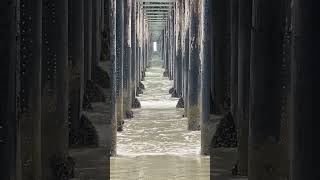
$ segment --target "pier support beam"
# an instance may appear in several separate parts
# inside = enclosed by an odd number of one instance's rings
[[[201,20],[201,12],[198,12],[201,7],[201,0],[192,1],[190,6],[191,10],[190,34],[190,48],[189,79],[189,94],[188,117],[188,130],[200,130],[200,100],[199,96],[200,94],[200,67],[201,61],[200,57],[201,43],[200,45],[201,39],[200,35],[201,33],[201,26],[200,28]]]
[[[176,54],[175,58],[176,64],[175,63],[176,79],[175,77],[176,85],[176,89],[177,97],[181,97],[182,95],[182,41],[181,43],[182,37],[182,17],[183,19],[182,12],[182,0],[178,0],[176,4],[177,13],[176,20],[176,29],[175,33],[176,37]]]
[[[51,180],[61,179],[51,164],[59,163],[58,159],[66,160],[68,153],[68,73],[68,1],[62,0],[48,0],[44,3],[43,12],[43,38],[42,71],[42,165],[43,169],[42,174],[42,179]],[[66,172],[60,172],[64,176]]]
[[[248,173],[248,147],[249,125],[249,108],[250,86],[250,54],[251,50],[250,46],[251,42],[252,13],[252,0],[243,0],[239,2],[239,29],[238,52],[238,98],[237,111],[238,115],[237,123],[238,155],[238,171],[239,175],[246,176]]]
[[[142,16],[142,12],[140,4],[138,2],[137,7],[137,46],[138,44],[137,51],[137,58],[136,75],[137,94],[138,96],[140,90],[140,85],[139,85],[141,81],[141,71],[142,53],[142,37],[141,39],[142,33],[142,21],[143,17]]]
[[[110,153],[111,157],[116,155],[117,139],[117,117],[118,113],[117,106],[117,78],[118,78],[117,74],[117,70],[116,49],[116,0],[105,1],[108,3],[108,12],[110,13],[109,20],[110,37],[109,41],[110,53],[110,59],[112,67],[111,66],[112,72],[111,85],[112,89],[111,108],[111,134]]]
[[[231,61],[230,66],[231,64],[230,77],[230,88],[231,96],[230,94],[231,99],[230,110],[234,121],[236,125],[238,125],[237,120],[238,118],[237,113],[238,93],[238,31],[239,11],[239,0],[231,0],[230,3],[230,13],[231,33]]]
[[[171,66],[170,62],[171,64],[170,55],[170,47],[169,49],[170,45],[170,20],[169,22],[170,17],[169,15],[166,25],[166,61],[167,63],[166,67],[167,65],[168,78],[170,81],[171,77]]]
[[[3,179],[15,179],[21,175],[17,167],[16,160],[18,160],[17,153],[17,137],[18,130],[17,127],[18,124],[17,113],[19,111],[16,97],[17,93],[16,80],[17,77],[16,70],[19,65],[19,58],[17,54],[19,50],[19,46],[17,37],[19,18],[16,11],[19,5],[17,0],[9,0],[7,1],[0,1],[0,59],[1,57],[0,66],[0,98],[2,102],[0,105],[1,114],[0,123],[0,169],[1,167],[0,176]]]
[[[136,23],[137,25],[136,16],[137,9],[136,0],[130,0],[132,1],[131,4],[132,8],[131,15],[131,52],[131,103],[134,102],[134,101],[136,97],[136,90],[137,86],[136,81],[136,70],[137,62],[136,64],[137,58],[137,41],[136,34],[137,32],[136,27],[137,29]]]
[[[69,144],[76,143],[78,138],[80,127],[80,120],[82,108],[82,103],[84,87],[84,26],[84,4],[83,0],[69,0],[69,11],[70,9],[69,16],[70,16],[69,21],[69,112],[71,127],[70,132],[71,136],[69,140]]]
[[[184,13],[185,19],[185,34],[184,45],[185,47],[183,61],[183,73],[184,77],[183,81],[184,85],[184,113],[186,117],[188,115],[188,111],[189,91],[189,72],[188,74],[189,68],[189,58],[190,50],[189,52],[190,33],[190,0],[185,0],[185,15]]]
[[[211,140],[213,140],[209,137],[210,131],[210,126],[209,122],[210,118],[210,84],[211,84],[210,80],[211,52],[211,32],[212,32],[210,23],[212,15],[212,0],[204,0],[202,6],[203,15],[202,34],[203,34],[202,38],[202,46],[201,61],[202,59],[201,68],[202,70],[201,75],[201,79],[200,100],[201,98],[200,106],[201,110],[200,113],[201,141],[201,154],[205,155],[209,155],[210,151]]]
[[[174,33],[173,35],[174,31],[173,22],[174,22],[173,17],[174,11],[172,11],[170,16],[169,17],[169,23],[168,21],[169,27],[169,47],[168,45],[169,53],[169,67],[170,71],[169,76],[169,80],[173,80],[174,78],[174,55],[173,57],[174,53],[173,55],[174,48],[173,50],[174,40]],[[175,89],[175,85],[174,83],[174,87]]]
[[[20,60],[20,77],[21,81],[20,88],[20,97],[21,101],[20,104],[21,110],[19,127],[21,139],[21,170],[23,179],[30,180],[42,180],[41,171],[42,167],[41,162],[41,60],[42,40],[41,36],[42,30],[42,0],[21,0],[20,3],[21,20],[20,27],[21,31]]]
[[[319,159],[317,142],[314,138],[314,130],[318,127],[314,125],[317,118],[312,114],[312,109],[313,99],[312,94],[315,88],[311,88],[314,85],[313,80],[317,71],[315,66],[319,56],[319,38],[318,28],[319,10],[318,8],[319,2],[308,0],[293,0],[293,38],[292,51],[293,49],[292,58],[292,87],[292,110],[291,108],[293,123],[293,130],[291,133],[293,141],[292,152],[291,176],[292,180],[311,179],[319,179],[319,173],[313,169],[314,165],[318,163],[317,160]]]
[[[273,0],[269,1],[259,0],[253,0],[253,20],[250,69],[250,89],[251,87],[250,112],[249,155],[249,179],[260,180],[273,180],[288,179],[289,171],[288,139],[289,109],[290,71],[289,67],[290,63],[289,54],[290,45],[286,42],[291,38],[287,35],[289,28],[285,27],[290,24],[286,16],[287,9],[290,5],[289,1],[281,1]]]
[[[223,0],[216,0],[212,2],[213,6],[212,26],[213,26],[213,52],[212,74],[212,83],[213,81],[212,87],[214,91],[213,95],[213,99],[214,103],[212,109],[213,107],[214,114],[223,114],[229,110],[229,91],[230,63],[230,58],[231,60],[230,53],[231,53],[230,48],[231,39],[230,24],[230,2]]]
[[[92,57],[92,1],[94,0],[85,0],[84,3],[84,50],[85,48],[84,55],[84,79],[85,85],[88,80],[91,80],[91,75]]]
[[[118,131],[122,131],[124,121],[123,120],[123,69],[123,61],[124,37],[123,39],[124,31],[123,29],[124,25],[124,4],[123,0],[117,0],[116,3],[116,59],[117,79],[116,81],[117,85],[116,99],[117,109],[117,127]]]
[[[91,68],[91,80],[95,80],[96,78],[96,66],[98,62],[99,59],[97,59],[98,40],[98,17],[98,1],[101,1],[99,0],[92,0],[92,51]]]
[[[131,111],[132,102],[131,81],[131,60],[132,56],[131,45],[131,20],[132,0],[125,0],[124,3],[124,13],[125,11],[124,18],[124,42],[123,63],[123,111],[124,115],[128,117],[125,118],[131,118],[133,113]]]

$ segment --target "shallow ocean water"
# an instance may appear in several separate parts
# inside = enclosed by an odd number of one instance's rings
[[[156,61],[151,68],[147,69],[146,75],[144,83],[145,87],[144,93],[138,97],[142,105],[141,109],[134,110],[134,118],[125,120],[124,128],[123,132],[118,133],[117,146],[117,152],[118,156],[111,158],[111,179],[116,180],[150,180],[169,180],[173,179],[196,180],[209,180],[209,166],[210,161],[208,156],[200,156],[200,131],[187,131],[187,119],[183,117],[183,109],[176,109],[178,98],[172,98],[168,91],[173,85],[173,81],[169,81],[168,78],[163,77],[164,70]]]

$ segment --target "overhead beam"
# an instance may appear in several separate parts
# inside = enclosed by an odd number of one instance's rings
[[[154,25],[149,24],[149,28],[160,27],[165,27],[165,24],[152,24]]]
[[[162,19],[166,19],[169,17],[165,15],[147,15],[143,18],[146,19],[153,18]]]
[[[174,8],[174,6],[167,6],[161,7],[163,6],[151,6],[147,7],[142,7],[142,9],[146,11],[153,10],[164,10],[168,11],[169,10],[173,10]]]
[[[177,1],[175,0],[138,0],[136,1],[141,3],[144,2],[161,3],[174,3]]]
[[[173,9],[174,8],[161,8],[158,7],[154,8],[142,8],[144,12],[151,12],[149,11],[154,12],[167,12]]]
[[[166,18],[169,16],[167,15],[145,15],[145,19],[151,17],[162,18]]]
[[[159,30],[164,28],[166,26],[156,26],[152,27],[149,27],[149,30]]]
[[[149,24],[149,28],[158,27],[165,27],[165,23],[161,24],[153,24],[147,23]]]
[[[167,12],[144,12],[144,15],[162,15],[162,16],[170,14]]]
[[[158,23],[164,24],[167,22],[165,21],[154,21],[150,20],[152,21],[147,21],[147,23],[156,24],[160,24]]]
[[[163,21],[159,20],[152,20],[152,19],[145,22],[149,23],[147,22],[156,23],[166,23],[168,21],[164,20]]]
[[[146,23],[150,24],[166,24],[166,22],[164,21],[150,21]]]
[[[168,8],[172,8],[176,5],[174,3],[170,4],[141,4],[140,2],[140,7],[143,8],[159,8],[164,7]]]
[[[169,14],[144,14],[145,17],[165,17],[169,16]]]

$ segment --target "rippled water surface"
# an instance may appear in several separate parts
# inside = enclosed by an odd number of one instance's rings
[[[138,98],[141,102],[142,108],[134,111],[134,118],[125,121],[124,128],[124,132],[118,133],[117,148],[118,156],[111,159],[111,179],[118,180],[150,180],[169,180],[173,179],[198,180],[209,180],[209,157],[203,157],[199,155],[200,151],[200,131],[192,132],[187,130],[187,119],[182,117],[183,113],[182,109],[177,110],[175,107],[177,103],[178,99],[172,98],[168,91],[173,86],[173,82],[162,76],[164,70],[156,62],[154,66],[147,70],[144,84],[146,88],[145,93]]]

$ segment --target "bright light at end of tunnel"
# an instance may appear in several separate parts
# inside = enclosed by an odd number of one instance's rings
[[[157,42],[153,42],[153,49],[155,53],[157,50]]]

